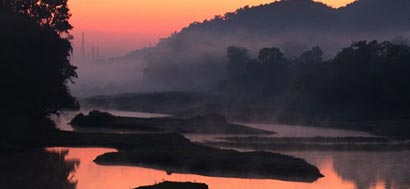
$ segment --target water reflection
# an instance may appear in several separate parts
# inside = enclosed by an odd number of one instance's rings
[[[65,160],[80,159],[81,165],[75,170],[74,179],[78,180],[77,189],[88,189],[103,188],[108,189],[133,188],[139,186],[155,184],[164,180],[185,182],[186,181],[205,183],[209,185],[210,189],[248,189],[257,187],[259,189],[367,189],[408,189],[409,177],[409,166],[405,164],[405,157],[409,157],[410,152],[391,152],[387,153],[381,152],[374,153],[340,152],[333,153],[325,152],[307,152],[293,153],[292,155],[305,158],[317,166],[326,177],[319,180],[313,183],[303,183],[272,180],[246,179],[209,177],[186,174],[176,174],[168,175],[163,171],[137,167],[115,166],[100,166],[93,163],[94,158],[103,153],[116,151],[112,149],[96,148],[68,148],[69,152]],[[65,148],[50,148],[49,150],[56,151],[60,151]]]
[[[326,159],[332,159],[332,168],[337,175],[345,182],[354,183],[354,189],[410,189],[410,164],[407,163],[410,156],[410,151],[403,151],[401,152],[286,152],[290,155],[306,159],[308,161],[314,164],[321,164]]]
[[[386,189],[410,189],[410,164],[408,164],[408,158],[410,157],[410,153],[407,152],[395,153],[384,152],[380,153],[361,153],[341,153],[334,156],[335,162],[334,166],[337,172],[341,175],[343,179],[354,181],[357,185],[357,189],[367,189],[381,184]]]
[[[21,153],[1,154],[0,157],[0,188],[9,189],[75,189],[77,182],[72,176],[79,164],[79,161],[74,159],[66,159],[68,152],[66,149],[58,152],[53,152],[42,150],[37,150],[35,151]]]

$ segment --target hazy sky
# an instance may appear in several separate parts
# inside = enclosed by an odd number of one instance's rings
[[[246,5],[252,6],[271,2],[275,0],[85,0],[69,0],[70,9],[73,15],[71,21],[75,28],[72,32],[75,38],[74,43],[75,53],[79,49],[81,38],[81,32],[85,32],[87,49],[89,49],[93,46],[98,46],[102,54],[106,56],[113,56],[120,55],[144,46],[155,45],[159,38],[167,37],[174,31],[178,31],[183,27],[194,21],[201,21],[212,18],[216,15],[222,15],[226,12],[230,12]],[[320,0],[330,6],[337,7],[343,6],[355,0]]]

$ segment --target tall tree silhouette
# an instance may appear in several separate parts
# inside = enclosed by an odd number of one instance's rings
[[[227,55],[228,59],[227,68],[229,76],[229,77],[234,78],[238,78],[243,77],[247,70],[247,64],[249,63],[250,59],[248,55],[248,50],[244,48],[240,47],[231,46],[227,48]]]
[[[75,98],[71,95],[67,85],[73,78],[77,77],[74,66],[70,64],[70,56],[72,49],[68,36],[68,31],[72,28],[68,21],[69,16],[66,0],[41,0],[43,1],[2,0],[0,11],[0,84],[2,88],[1,99],[0,113],[2,113],[2,122],[7,132],[1,132],[6,136],[1,138],[14,137],[9,133],[32,133],[46,128],[37,125],[49,125],[44,123],[48,115],[55,113],[64,108],[77,108],[78,104]]]

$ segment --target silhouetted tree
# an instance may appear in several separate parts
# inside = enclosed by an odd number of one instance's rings
[[[293,101],[303,102],[297,106],[311,107],[304,113],[311,112],[315,112],[317,118],[322,117],[321,119],[336,120],[387,119],[404,115],[410,112],[410,47],[405,45],[396,45],[389,42],[380,43],[376,41],[361,41],[352,44],[351,46],[343,49],[334,59],[327,63],[323,63],[319,65],[313,65],[313,71],[300,77],[292,93],[296,96]]]
[[[248,50],[244,48],[240,47],[231,46],[227,48],[227,55],[228,59],[227,68],[229,76],[229,77],[234,78],[239,78],[244,76],[244,75],[247,71],[247,65],[250,61],[251,60],[248,55]]]
[[[322,62],[323,51],[318,47],[314,47],[310,50],[306,51],[302,53],[299,59],[300,63],[305,64],[311,65],[313,64],[317,64]]]
[[[230,81],[231,88],[236,92],[240,92],[245,96],[249,96],[253,98],[257,98],[277,95],[283,92],[288,84],[290,67],[289,61],[284,56],[280,49],[274,47],[262,49],[259,53],[258,59],[251,59],[248,54],[248,50],[241,47],[227,47],[228,65],[227,63],[228,74]]]
[[[70,64],[70,54],[72,50],[70,41],[61,34],[67,33],[71,26],[63,26],[69,16],[65,9],[66,1],[17,1],[2,0],[0,12],[0,85],[3,90],[0,95],[2,103],[0,107],[0,111],[2,115],[2,121],[5,131],[21,133],[26,132],[33,136],[37,130],[48,129],[52,129],[46,120],[47,116],[64,108],[79,108],[75,98],[71,95],[67,84],[73,80],[77,75],[75,71],[77,68]],[[1,132],[8,137],[14,137],[9,132]],[[40,125],[44,127],[37,127]]]
[[[225,89],[231,89],[232,95],[252,99],[260,99],[258,103],[252,106],[267,106],[266,102],[286,102],[286,105],[276,103],[277,107],[285,107],[277,117],[282,120],[289,121],[305,121],[308,125],[321,120],[336,121],[387,119],[406,117],[410,112],[410,47],[404,44],[395,44],[390,42],[364,41],[359,41],[341,50],[333,60],[323,61],[322,57],[323,51],[318,47],[314,47],[310,50],[303,52],[298,58],[286,58],[278,48],[265,48],[260,51],[257,59],[248,58],[247,49],[235,47],[228,48],[228,69],[235,70],[236,77],[229,77],[229,81],[225,82]],[[400,135],[400,131],[404,132],[406,128],[401,128],[393,135]],[[369,126],[363,125],[358,129],[369,130]],[[280,110],[274,107],[268,110],[274,112]]]
[[[68,0],[0,0],[0,6],[6,7],[14,12],[26,15],[30,17],[39,24],[44,27],[47,27],[59,33],[68,33],[68,31],[74,27],[68,21],[71,16],[67,3]]]
[[[270,64],[281,63],[285,60],[284,55],[279,49],[275,47],[271,47],[273,48],[265,48],[261,50],[260,49],[259,55],[258,57],[262,64]]]

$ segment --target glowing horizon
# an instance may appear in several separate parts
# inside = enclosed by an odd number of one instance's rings
[[[179,31],[193,22],[198,21],[200,22],[206,19],[211,19],[216,15],[222,15],[247,5],[254,6],[273,2],[275,0],[243,0],[235,1],[231,0],[219,1],[199,0],[195,1],[185,0],[164,1],[160,0],[141,1],[129,0],[114,1],[110,0],[89,0],[86,2],[78,0],[70,0],[69,3],[72,15],[71,22],[75,29],[71,32],[74,36],[74,49],[78,49],[80,43],[82,31],[86,33],[86,42],[88,46],[99,46],[103,54],[110,56],[117,56],[145,46],[155,45],[160,38],[168,37],[173,31]],[[355,0],[320,0],[332,7],[341,7]]]

